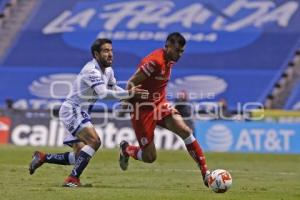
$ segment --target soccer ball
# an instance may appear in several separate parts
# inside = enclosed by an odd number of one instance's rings
[[[229,172],[223,169],[215,169],[211,174],[211,175],[208,180],[209,187],[215,192],[218,193],[223,193],[225,192],[231,187],[232,183],[232,178]]]

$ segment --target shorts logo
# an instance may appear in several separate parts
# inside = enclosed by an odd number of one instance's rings
[[[141,139],[141,143],[143,147],[144,146],[148,144],[148,139],[146,137],[142,137]]]
[[[0,117],[0,144],[8,144],[9,140],[9,132],[11,123],[11,119],[6,117]]]
[[[81,114],[84,119],[88,119],[89,117],[89,115],[87,113],[83,112],[81,112]]]

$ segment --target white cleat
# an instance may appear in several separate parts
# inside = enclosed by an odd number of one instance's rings
[[[209,183],[208,185],[209,182],[209,179],[211,175],[211,173],[208,169],[203,177],[203,181],[205,186],[208,187],[209,187]]]
[[[128,142],[123,140],[120,144],[120,150],[119,163],[120,167],[123,171],[127,170],[129,162],[128,163],[129,159],[129,157],[130,156],[126,155],[125,151],[127,147],[128,145],[129,147],[129,143]]]

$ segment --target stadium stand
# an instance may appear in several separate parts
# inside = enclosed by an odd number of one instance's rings
[[[1,0],[0,3],[0,29],[1,29],[4,23],[5,18],[8,17],[9,13],[10,15],[10,10],[12,6],[12,3],[11,5],[10,0]]]
[[[297,52],[297,56],[294,60],[294,65],[292,65],[292,70],[290,70],[292,75],[291,76],[291,82],[289,90],[288,90],[289,92],[286,98],[286,101],[284,101],[284,106],[283,108],[287,110],[300,110],[300,48]]]
[[[8,18],[11,14],[13,10],[16,6],[20,0],[1,0],[0,3],[0,14],[4,15],[3,16],[3,17]]]
[[[285,105],[284,109],[289,110],[300,110],[300,81],[298,81],[295,86]]]
[[[4,13],[7,6],[8,8],[10,1],[11,0],[1,0],[0,3],[0,13]]]
[[[293,93],[297,93],[297,85],[300,79],[300,50],[297,50],[295,54],[294,58],[289,64],[285,71],[282,73],[281,77],[275,85],[271,93],[268,97],[265,102],[265,107],[268,108],[282,108],[289,109],[287,110],[293,109],[290,102],[293,102],[295,98]]]
[[[239,103],[256,102],[264,104],[268,107],[275,107],[284,103],[276,104],[275,97],[283,91],[293,71],[289,64],[293,61],[300,38],[300,27],[298,23],[300,19],[299,1],[284,1],[277,0],[269,2],[270,6],[264,13],[254,17],[261,3],[255,3],[256,9],[247,9],[251,2],[245,1],[243,5],[238,5],[236,1],[227,0],[220,4],[219,1],[209,1],[202,0],[182,1],[176,0],[161,2],[144,1],[139,3],[132,1],[88,1],[70,0],[66,1],[56,0],[48,1],[42,0],[35,4],[34,10],[27,16],[22,29],[10,44],[0,62],[1,84],[0,91],[15,100],[27,104],[35,100],[48,102],[56,99],[51,99],[47,91],[51,82],[62,79],[72,80],[72,76],[78,72],[84,63],[90,59],[89,45],[97,37],[107,36],[113,39],[115,51],[115,61],[114,66],[118,79],[126,81],[134,71],[140,59],[154,49],[162,46],[164,37],[168,32],[175,31],[183,32],[188,40],[186,52],[173,71],[171,82],[169,90],[172,95],[179,90],[188,88],[188,92],[193,92],[197,94],[193,100],[197,102],[206,101],[217,101],[222,98],[227,99],[230,109],[235,109]],[[14,82],[21,83],[8,87],[1,83]],[[162,14],[157,11],[165,7],[170,12]],[[235,6],[239,10],[233,11],[228,8]],[[1,96],[0,104],[5,103],[5,98]],[[5,77],[13,72],[14,76],[9,78]],[[150,15],[148,9],[153,8]],[[159,19],[153,17],[161,15]],[[175,96],[170,95],[171,100]],[[14,91],[19,91],[17,95]]]
[[[34,6],[37,2],[37,0],[6,0],[2,2],[1,3],[3,10],[2,14],[0,14],[0,61],[4,55],[9,51],[9,47],[15,40],[20,30],[24,25],[24,23],[27,19]]]

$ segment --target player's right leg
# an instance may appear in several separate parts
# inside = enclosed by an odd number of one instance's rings
[[[193,135],[192,131],[185,123],[182,117],[178,113],[174,113],[174,114],[166,116],[163,120],[161,125],[169,130],[173,132],[182,138],[190,155],[198,165],[200,169],[204,184],[208,187],[208,179],[210,175],[210,172],[206,164],[206,161],[204,153],[200,145],[196,139]]]

